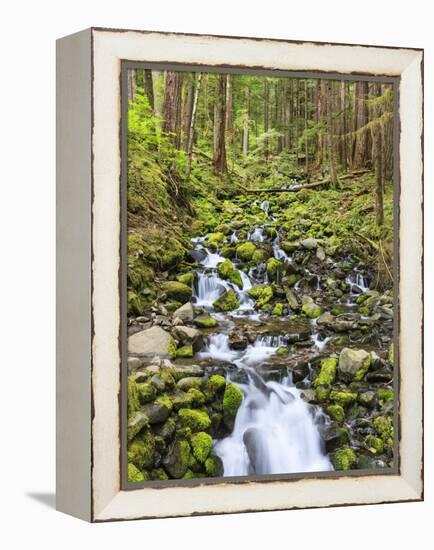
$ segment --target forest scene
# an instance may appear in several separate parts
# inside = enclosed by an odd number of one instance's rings
[[[128,71],[127,153],[128,157],[127,195],[128,393],[128,482],[135,482],[333,471],[345,472],[390,468],[394,465],[393,261],[393,86],[376,82],[179,71],[158,71],[140,68]]]

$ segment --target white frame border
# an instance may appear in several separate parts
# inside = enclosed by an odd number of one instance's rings
[[[396,49],[379,47],[287,42],[282,41],[98,29],[92,29],[93,166],[92,243],[93,252],[92,273],[93,288],[92,393],[93,400],[91,496],[91,521],[101,521],[221,513],[419,500],[423,499],[422,334],[422,215],[423,191],[422,136],[423,83],[422,78],[423,54],[422,50]],[[119,312],[120,168],[120,78],[121,60],[213,65],[289,70],[330,72],[401,77],[399,110],[401,127],[399,155],[400,159],[400,333],[399,346],[400,368],[400,474],[268,482],[226,483],[188,487],[146,488],[120,491],[120,422],[119,401],[120,387]]]

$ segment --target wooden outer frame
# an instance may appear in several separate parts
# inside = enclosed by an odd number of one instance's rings
[[[58,187],[58,396],[58,509],[90,521],[100,521],[287,509],[293,508],[421,500],[423,496],[423,480],[422,253],[423,164],[422,160],[423,52],[419,50],[365,46],[322,44],[248,38],[238,38],[100,29],[96,27],[58,41],[58,96],[59,100]],[[120,455],[120,258],[120,73],[122,60],[221,67],[243,67],[289,71],[396,77],[400,78],[399,109],[400,120],[399,155],[400,188],[399,345],[400,376],[399,397],[400,409],[399,470],[397,474],[307,478],[237,484],[227,483],[121,490]],[[71,270],[77,275],[72,281]]]

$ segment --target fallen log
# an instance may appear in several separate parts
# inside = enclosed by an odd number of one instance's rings
[[[240,186],[244,193],[275,193],[296,192],[302,189],[308,189],[313,188],[332,183],[330,179],[321,180],[321,181],[304,184],[295,184],[287,188],[258,189],[250,189]],[[360,170],[355,172],[354,172],[341,176],[338,180],[347,180],[370,172],[370,170]]]

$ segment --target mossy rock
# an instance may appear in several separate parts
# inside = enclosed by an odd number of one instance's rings
[[[251,261],[256,266],[265,262],[265,261],[268,257],[268,254],[262,249],[257,249],[253,254]]]
[[[248,291],[248,295],[252,298],[257,299],[262,295],[264,291],[270,285],[262,284],[256,284],[251,287]]]
[[[205,386],[205,390],[213,396],[221,392],[225,389],[226,385],[226,380],[222,375],[214,374],[206,381]]]
[[[379,453],[379,454],[383,453],[384,449],[384,445],[383,440],[370,434],[365,437],[365,438],[364,442],[367,449],[369,450],[373,449],[374,453]]]
[[[144,428],[149,426],[149,420],[148,416],[144,413],[140,411],[136,411],[128,420],[127,431],[127,438],[129,442]]]
[[[342,423],[345,419],[345,413],[344,409],[341,405],[335,404],[330,404],[326,409],[327,414],[334,420],[339,423]]]
[[[252,243],[250,242],[246,242],[244,243],[239,245],[236,249],[236,254],[239,259],[245,262],[249,262],[251,261],[256,250],[256,246]]]
[[[387,441],[389,438],[393,438],[393,426],[392,422],[389,417],[382,415],[376,417],[373,421],[373,425],[375,430],[379,434],[383,441]]]
[[[178,479],[182,478],[187,471],[193,458],[190,446],[187,440],[183,439],[175,440],[175,441],[164,458],[163,463],[164,468],[171,478]]]
[[[278,274],[281,273],[282,267],[282,263],[278,260],[273,257],[268,259],[267,263],[267,267],[266,267],[269,278],[273,280],[277,280]]]
[[[161,288],[165,292],[168,298],[171,299],[176,300],[183,304],[187,302],[191,299],[192,295],[192,291],[191,287],[186,284],[182,283],[178,281],[168,281],[164,283]]]
[[[187,272],[189,273],[182,274],[177,276],[177,281],[184,284],[189,286],[192,287],[195,281],[196,277],[196,273],[194,272]]]
[[[334,466],[336,470],[345,471],[351,470],[355,466],[357,462],[357,456],[353,449],[348,447],[344,447],[337,450],[332,458]]]
[[[394,347],[393,343],[391,343],[389,349],[388,356],[388,360],[389,362],[393,367],[394,363]]]
[[[150,384],[146,383],[139,383],[141,384],[137,384],[137,390],[140,403],[144,404],[154,400],[156,396],[156,390],[154,386]]]
[[[170,415],[173,409],[173,402],[170,397],[166,394],[164,394],[156,398],[158,399],[154,402],[164,405],[167,409]]]
[[[127,399],[128,417],[133,416],[140,406],[139,401],[139,395],[138,391],[137,384],[131,377],[128,377],[127,392]]]
[[[185,345],[179,348],[177,348],[176,353],[176,357],[179,358],[186,358],[193,357],[194,353],[193,351],[193,347],[190,343],[190,345]]]
[[[289,351],[289,348],[281,346],[282,347],[277,348],[275,352],[276,354],[281,356],[288,355]]]
[[[315,389],[315,396],[317,401],[319,402],[323,402],[328,400],[331,392],[331,390],[330,386],[318,385]]]
[[[213,477],[219,477],[223,476],[223,463],[220,457],[213,454],[207,458],[205,462],[205,469],[208,476]]]
[[[206,401],[205,394],[198,389],[193,387],[186,392],[191,399],[192,406],[196,407],[200,407],[204,405]]]
[[[281,317],[283,316],[283,304],[281,303],[276,303],[272,311],[272,314],[276,316]]]
[[[239,302],[235,292],[231,289],[224,292],[218,299],[213,302],[213,306],[218,310],[224,312],[234,310],[239,308]]]
[[[314,381],[314,386],[315,388],[319,386],[330,385],[334,383],[336,377],[336,373],[338,361],[337,358],[329,357],[321,361],[321,369],[318,375]]]
[[[270,308],[272,304],[269,304],[273,297],[273,290],[271,286],[266,286],[257,301],[255,305],[256,308],[259,309],[265,310]]]
[[[335,403],[344,407],[357,400],[357,393],[350,392],[346,391],[334,390],[330,394],[330,399],[335,402]]]
[[[164,469],[160,467],[161,468],[152,469],[150,472],[150,479],[153,480],[160,480],[164,481],[169,479],[169,477]]]
[[[290,254],[291,254],[296,251],[298,247],[298,243],[294,242],[287,241],[283,241],[280,245],[280,246],[285,253]]]
[[[133,483],[137,483],[145,481],[145,478],[143,474],[134,464],[128,462],[127,477],[128,482]]]
[[[213,328],[217,326],[218,325],[218,321],[214,318],[210,316],[206,315],[200,315],[194,319],[194,324],[199,328]]]
[[[128,461],[132,463],[141,470],[150,468],[154,465],[155,447],[155,439],[153,434],[149,431],[145,431],[144,433],[136,438],[128,444]]]
[[[211,437],[208,433],[204,432],[199,432],[192,435],[190,441],[191,446],[193,455],[200,463],[204,463],[208,457],[212,449],[213,442]]]
[[[243,288],[243,284],[240,273],[234,266],[231,260],[227,259],[221,263],[217,266],[217,270],[220,277],[229,281],[236,285],[241,289]]]
[[[316,302],[311,301],[304,303],[302,306],[302,310],[304,314],[308,317],[312,319],[316,318],[320,316],[322,312],[320,306],[315,303]]]
[[[383,402],[385,403],[392,402],[394,398],[394,392],[392,389],[388,388],[379,388],[376,393],[377,397],[378,400]]]
[[[207,246],[213,249],[217,249],[220,244],[222,244],[225,239],[225,234],[222,232],[216,232],[208,235],[206,242]]]
[[[183,408],[179,411],[178,415],[182,425],[191,429],[192,432],[198,432],[205,431],[209,429],[211,425],[211,421],[208,414],[206,412],[187,408]]]
[[[223,398],[223,419],[226,426],[231,432],[234,426],[235,418],[238,410],[242,402],[243,398],[243,393],[235,383],[230,382],[226,386]]]

